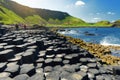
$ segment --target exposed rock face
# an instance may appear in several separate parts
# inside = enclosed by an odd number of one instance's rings
[[[100,60],[97,58],[96,58],[91,54],[85,50],[69,42],[63,37],[61,37],[54,33],[43,29],[44,30],[27,30],[15,31],[8,33],[7,33],[1,37],[0,38],[0,80],[99,80],[97,79],[104,80],[115,80],[115,78],[114,76],[119,75],[119,69],[115,68],[114,69],[114,75],[113,74],[112,67],[106,67],[101,64],[101,60]]]

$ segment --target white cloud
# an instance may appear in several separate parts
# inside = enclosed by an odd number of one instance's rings
[[[95,20],[100,20],[102,18],[94,17],[96,18],[92,18]]]
[[[80,0],[76,2],[75,5],[78,6],[84,6],[85,4],[86,3]]]
[[[91,19],[91,22],[96,22],[101,21],[101,18],[97,17],[95,17]]]
[[[107,12],[108,15],[114,15],[116,13],[112,12]]]

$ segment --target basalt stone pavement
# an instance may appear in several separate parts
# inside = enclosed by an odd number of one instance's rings
[[[65,38],[61,37],[54,33],[43,29],[44,30],[25,30],[15,31],[9,32],[5,34],[0,37],[0,80],[120,80],[120,67],[118,66],[112,67],[114,66],[103,66],[100,59],[96,58],[91,54],[85,50],[67,41]]]

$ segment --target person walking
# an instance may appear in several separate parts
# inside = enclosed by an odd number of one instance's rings
[[[19,26],[20,25],[16,24],[15,25],[16,30],[19,30]]]

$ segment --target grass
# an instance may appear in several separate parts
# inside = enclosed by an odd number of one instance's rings
[[[0,7],[0,22],[6,24],[12,24],[25,22],[23,21],[25,20],[13,12],[1,6]]]
[[[30,25],[38,24],[43,26],[47,24],[47,22],[38,15],[32,15],[34,16],[29,16],[25,18],[26,23]]]
[[[101,21],[93,24],[87,23],[84,21],[78,18],[70,16],[68,16],[64,19],[62,20],[49,18],[49,20],[47,21],[39,16],[39,15],[28,16],[23,19],[23,18],[19,16],[15,13],[12,11],[7,9],[2,6],[0,6],[0,23],[9,24],[24,23],[29,24],[27,25],[32,25],[37,24],[42,26],[55,27],[109,27],[113,25],[114,24],[112,24],[107,21]],[[119,20],[117,23],[118,25]]]

